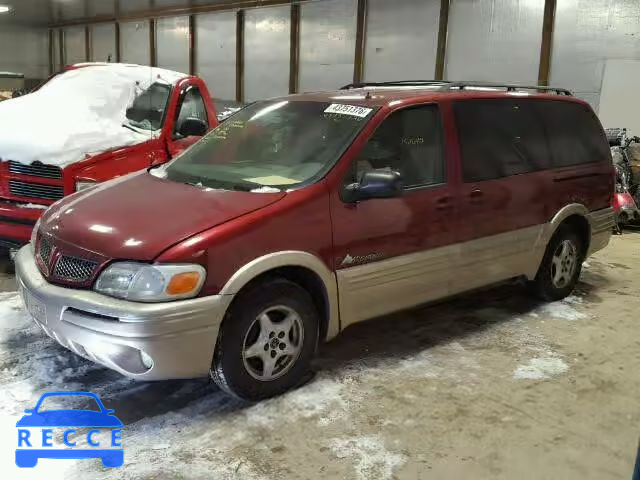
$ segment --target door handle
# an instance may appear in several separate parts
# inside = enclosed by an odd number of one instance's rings
[[[484,194],[481,190],[478,189],[472,190],[469,195],[470,201],[475,204],[483,202],[482,201],[482,197],[483,199]]]
[[[448,196],[446,197],[442,197],[437,199],[435,203],[436,203],[436,209],[439,210],[449,210],[453,208],[452,201],[452,197]]]

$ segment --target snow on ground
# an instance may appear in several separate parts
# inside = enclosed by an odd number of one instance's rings
[[[288,432],[306,430],[309,442],[318,441],[326,447],[326,461],[352,472],[346,478],[391,479],[406,461],[403,453],[392,448],[388,437],[359,434],[357,423],[368,400],[380,390],[409,383],[423,382],[426,388],[454,387],[473,395],[474,386],[497,375],[506,378],[547,380],[566,372],[569,368],[553,345],[537,328],[542,322],[585,319],[579,296],[548,305],[535,304],[518,310],[501,299],[483,299],[480,307],[474,300],[431,308],[423,315],[416,311],[416,321],[396,324],[392,318],[373,327],[364,327],[349,335],[345,345],[328,345],[319,357],[317,376],[308,384],[282,396],[256,404],[247,404],[226,396],[205,380],[136,383],[65,350],[41,332],[26,316],[17,293],[0,293],[0,440],[5,448],[0,455],[0,468],[11,472],[8,478],[28,478],[13,465],[14,425],[25,408],[32,408],[42,392],[60,390],[83,390],[97,393],[107,408],[113,408],[123,423],[124,468],[106,471],[98,461],[49,461],[41,465],[51,480],[78,475],[106,478],[176,477],[255,480],[266,478],[296,478],[276,463],[273,451],[287,444]],[[398,391],[404,401],[418,401],[410,392]],[[395,427],[389,422],[380,422],[380,429]],[[433,314],[432,322],[417,318]],[[410,428],[410,418],[404,428]]]
[[[332,440],[330,446],[332,451],[338,459],[348,459],[353,463],[358,478],[362,480],[391,480],[395,469],[405,463],[406,459],[404,455],[387,450],[383,439],[378,436],[367,436],[365,437],[343,438],[337,438]]]

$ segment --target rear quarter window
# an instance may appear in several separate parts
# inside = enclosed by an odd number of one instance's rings
[[[607,139],[599,121],[593,111],[588,107],[582,104],[564,101],[550,101],[534,101],[535,107],[543,122],[551,151],[553,167],[558,168],[604,161],[610,161],[610,152]]]

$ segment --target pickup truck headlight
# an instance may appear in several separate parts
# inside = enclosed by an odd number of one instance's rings
[[[76,192],[80,192],[81,191],[92,187],[98,184],[98,182],[82,180],[77,180],[76,183]]]
[[[155,302],[168,301],[193,297],[199,293],[206,277],[206,271],[202,266],[194,264],[160,264],[154,265],[131,262],[119,262],[111,265],[101,273],[95,285],[94,290],[103,294],[132,301],[147,302]]]

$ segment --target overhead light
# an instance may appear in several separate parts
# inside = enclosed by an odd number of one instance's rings
[[[4,5],[0,4],[0,14],[7,13],[11,11],[12,9],[13,8],[8,5]]]

